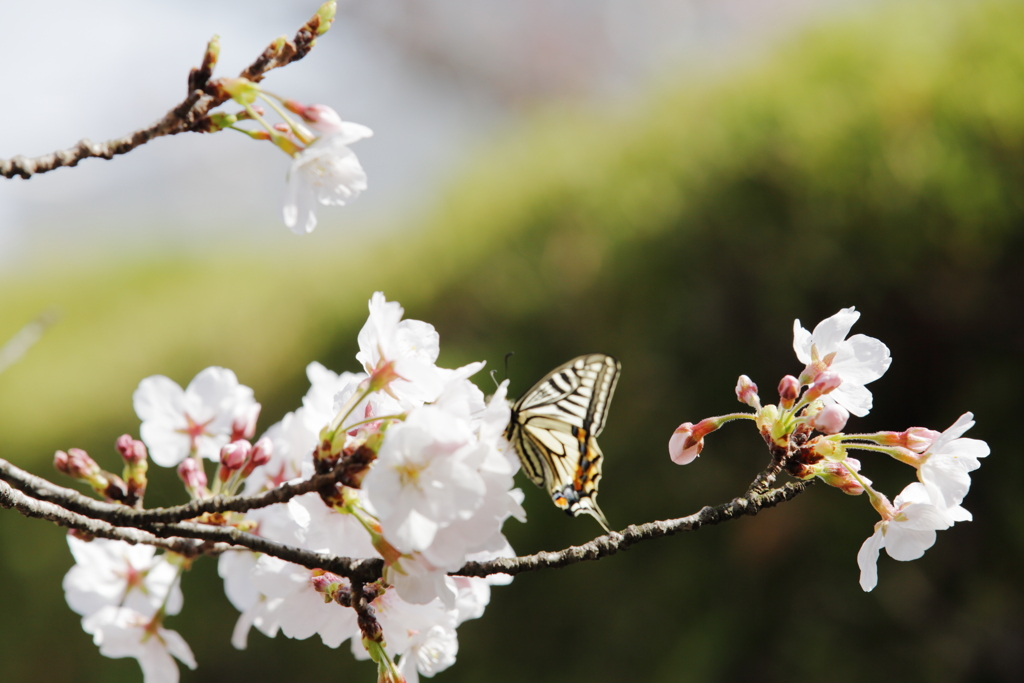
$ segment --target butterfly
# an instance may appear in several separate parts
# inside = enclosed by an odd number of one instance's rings
[[[555,505],[571,516],[586,513],[596,518],[605,531],[609,531],[608,522],[596,502],[603,455],[596,441],[604,426],[621,367],[615,358],[602,354],[588,354],[573,359],[551,371],[511,406],[511,420],[504,434],[519,456],[524,472],[531,481],[549,492]]]

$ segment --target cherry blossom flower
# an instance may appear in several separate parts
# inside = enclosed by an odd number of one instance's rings
[[[249,414],[255,404],[252,389],[240,384],[232,370],[211,366],[200,372],[184,390],[175,382],[164,376],[157,375],[142,380],[133,395],[134,410],[142,421],[140,433],[154,463],[166,467],[176,466],[194,450],[202,457],[215,461],[219,460],[220,448],[230,441],[236,417]]]
[[[178,569],[162,556],[155,556],[156,548],[142,544],[132,545],[125,542],[98,538],[88,542],[69,535],[67,540],[76,563],[64,577],[63,584],[67,601],[72,610],[81,615],[88,616],[107,606],[122,606],[151,617],[163,604],[165,614],[178,614],[183,604],[182,593],[177,583]]]
[[[312,232],[317,225],[316,204],[342,206],[358,197],[367,188],[367,177],[355,154],[349,149],[349,145],[359,140],[371,137],[373,133],[369,128],[358,124],[339,120],[331,132],[324,134],[295,156],[287,175],[285,198],[282,211],[284,221],[288,228],[298,235]]]
[[[799,360],[807,365],[799,380],[805,384],[813,383],[820,374],[829,370],[838,374],[841,381],[840,385],[828,394],[851,414],[864,417],[872,408],[872,395],[865,385],[881,377],[891,364],[889,349],[879,340],[859,334],[846,339],[847,335],[861,314],[851,306],[822,321],[810,333],[801,326],[799,319],[794,320],[794,349]]]
[[[391,427],[379,452],[377,461],[364,480],[363,487],[372,503],[388,541],[402,552],[421,551],[431,544],[440,526],[461,517],[468,518],[482,504],[486,486],[478,471],[479,462],[486,454],[486,446],[476,445],[467,425],[436,406],[424,406],[411,412],[405,422]]]
[[[356,358],[373,378],[386,374],[394,377],[385,388],[407,409],[437,399],[444,387],[443,373],[434,365],[439,353],[439,336],[432,325],[418,320],[402,320],[404,309],[396,302],[387,302],[382,292],[374,292],[369,303],[369,317],[358,335],[359,351]]]
[[[439,624],[435,624],[423,631],[417,631],[410,639],[409,646],[398,661],[398,670],[405,678],[407,683],[418,683],[420,674],[430,677],[454,664],[458,650],[458,638],[454,628],[447,628]]]
[[[924,485],[917,481],[907,486],[891,505],[883,499],[883,519],[876,524],[874,534],[863,543],[857,558],[861,572],[860,584],[864,591],[870,591],[877,585],[877,561],[880,549],[884,547],[891,558],[901,561],[909,561],[920,558],[935,542],[937,530],[947,529],[951,524],[943,510],[935,505]]]
[[[160,622],[126,607],[108,606],[83,619],[83,629],[92,636],[102,655],[112,658],[135,657],[142,668],[145,683],[178,683],[180,674],[172,655],[191,669],[196,669],[196,662],[189,646],[177,632],[163,628]]]
[[[964,414],[950,427],[937,437],[920,457],[918,476],[937,505],[944,510],[951,522],[968,521],[972,519],[971,514],[960,505],[969,490],[971,482],[970,473],[980,467],[980,459],[989,455],[990,449],[986,442],[961,436],[975,424],[972,412]]]
[[[319,634],[323,643],[329,647],[336,648],[358,630],[355,611],[333,603],[325,603],[323,595],[316,591],[313,585],[315,571],[265,555],[260,557],[251,573],[253,584],[266,599],[265,608],[260,616],[261,626],[273,630],[279,628],[288,638],[303,639]]]

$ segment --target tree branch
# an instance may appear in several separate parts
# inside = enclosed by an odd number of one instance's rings
[[[683,531],[695,531],[704,526],[713,525],[746,515],[755,515],[762,509],[772,507],[794,498],[806,489],[810,483],[799,481],[760,493],[735,498],[728,503],[714,507],[706,506],[696,513],[682,518],[630,526],[621,532],[612,532],[579,546],[573,546],[557,552],[542,552],[532,555],[509,558],[500,558],[485,562],[469,562],[452,575],[481,577],[497,573],[516,574],[548,568],[559,568],[585,561],[596,560],[629,548],[638,542],[671,535]]]
[[[232,547],[247,548],[312,569],[323,569],[356,581],[371,582],[381,577],[384,562],[378,558],[360,559],[338,557],[276,542],[232,527],[178,521],[170,522],[155,521],[163,515],[172,520],[181,515],[232,510],[242,511],[276,503],[335,481],[343,466],[329,474],[317,476],[299,483],[254,496],[196,501],[184,506],[147,511],[132,510],[127,507],[98,502],[69,489],[64,489],[0,460],[0,477],[46,499],[35,500],[3,486],[9,492],[6,499],[0,497],[0,506],[16,508],[28,516],[40,517],[103,537],[150,543],[138,532],[161,539],[193,539],[225,549]],[[755,515],[761,510],[792,499],[807,488],[808,482],[795,482],[760,493],[749,493],[717,507],[706,507],[691,515],[676,519],[629,526],[625,530],[600,536],[582,546],[573,546],[557,552],[545,552],[513,558],[500,558],[485,562],[471,562],[451,574],[480,577],[498,573],[515,574],[547,568],[562,567],[584,561],[595,560],[628,548],[639,542],[719,523],[746,515]],[[101,519],[93,518],[93,514],[108,515],[131,526],[115,526]],[[77,508],[83,515],[60,507],[66,503]]]
[[[141,543],[166,549],[190,557],[194,557],[203,554],[218,554],[230,548],[225,544],[212,544],[197,540],[171,536],[163,538],[138,529],[119,527],[72,512],[52,503],[31,498],[0,480],[0,507],[9,509],[13,508],[27,517],[47,520],[64,527],[81,531],[91,536],[124,541],[133,544]]]
[[[128,152],[158,137],[193,131],[201,131],[208,112],[230,99],[228,95],[216,86],[216,81],[208,81],[213,64],[208,52],[201,68],[192,70],[189,76],[189,95],[157,122],[122,137],[96,144],[84,138],[73,147],[32,158],[19,155],[7,160],[0,159],[0,175],[10,179],[16,175],[26,179],[64,166],[73,167],[84,159],[95,157],[109,159]],[[240,76],[254,82],[260,82],[268,71],[302,59],[314,45],[322,20],[319,12],[298,30],[293,41],[274,42],[251,64],[241,72]]]
[[[330,473],[317,475],[298,483],[287,483],[265,492],[251,495],[230,497],[218,496],[171,507],[140,510],[121,505],[99,501],[72,489],[59,486],[43,478],[25,471],[0,458],[0,478],[34,498],[52,503],[71,511],[116,525],[140,528],[153,523],[173,523],[195,518],[205,513],[229,512],[242,512],[288,501],[296,496],[330,487],[341,481],[349,474],[343,461]]]

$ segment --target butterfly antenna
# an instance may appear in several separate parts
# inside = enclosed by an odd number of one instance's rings
[[[508,352],[505,356],[505,379],[508,379],[509,375],[509,361],[510,357],[514,355],[514,352]]]

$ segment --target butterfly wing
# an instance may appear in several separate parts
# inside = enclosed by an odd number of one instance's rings
[[[574,516],[584,513],[592,515],[608,530],[608,524],[596,501],[603,455],[595,439],[603,429],[620,370],[620,365],[616,359],[603,354],[589,354],[574,359],[553,370],[518,400],[512,407],[512,418],[506,434],[518,453],[525,473],[536,485],[547,488],[556,506]]]

